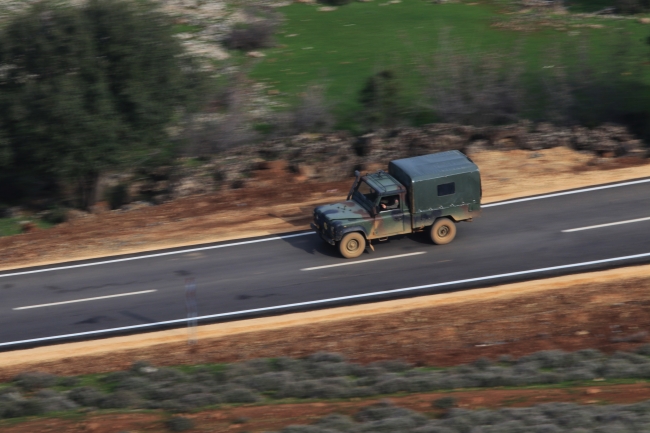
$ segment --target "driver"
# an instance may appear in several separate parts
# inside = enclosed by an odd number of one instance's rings
[[[399,204],[399,202],[398,197],[387,197],[381,199],[379,207],[381,212],[382,211],[396,209],[398,208]]]

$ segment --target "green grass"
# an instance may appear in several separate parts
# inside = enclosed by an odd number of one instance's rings
[[[7,236],[15,235],[21,233],[19,221],[29,220],[32,221],[41,229],[45,229],[49,228],[54,225],[38,219],[33,219],[24,217],[26,218],[0,218],[0,237]]]
[[[576,58],[575,48],[581,40],[587,40],[591,61],[605,65],[610,63],[611,55],[622,40],[639,60],[633,67],[641,65],[641,57],[648,52],[648,45],[643,42],[650,32],[648,26],[631,20],[579,19],[568,16],[558,16],[552,19],[582,24],[595,23],[605,25],[603,29],[581,28],[573,32],[552,30],[521,32],[502,30],[490,27],[494,20],[509,19],[506,15],[499,14],[495,7],[460,3],[439,5],[421,0],[404,0],[400,3],[380,7],[381,1],[354,2],[331,12],[318,12],[315,6],[296,4],[280,9],[287,19],[277,37],[278,47],[266,50],[266,57],[251,70],[252,77],[283,93],[277,97],[289,103],[311,83],[325,83],[329,100],[336,104],[339,117],[348,117],[358,108],[357,95],[369,76],[384,69],[391,69],[397,74],[406,99],[412,103],[416,100],[421,88],[421,76],[417,66],[430,61],[432,53],[440,48],[440,35],[447,32],[454,49],[476,56],[494,52],[512,58],[514,52],[530,74],[543,69],[548,58],[549,48],[557,47],[565,52],[564,63],[569,64]],[[650,67],[645,67],[645,77],[650,76]]]
[[[186,33],[197,33],[204,29],[203,28],[203,27],[195,25],[187,24],[175,24],[172,29],[173,34]]]

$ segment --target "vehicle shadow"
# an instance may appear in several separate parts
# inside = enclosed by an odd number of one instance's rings
[[[312,235],[284,238],[282,240],[293,247],[312,255],[320,255],[328,257],[340,257],[340,255],[337,248],[325,242],[315,233]]]

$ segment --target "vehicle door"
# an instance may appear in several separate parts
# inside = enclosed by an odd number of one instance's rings
[[[375,220],[371,237],[374,238],[382,238],[388,236],[404,233],[406,229],[405,224],[409,224],[410,230],[410,221],[405,217],[409,215],[403,211],[405,204],[403,200],[404,196],[399,194],[393,194],[391,195],[383,196],[379,199],[375,214]]]

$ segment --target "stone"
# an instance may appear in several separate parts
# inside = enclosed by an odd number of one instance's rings
[[[255,58],[259,58],[267,56],[263,53],[258,51],[250,51],[245,54],[249,57]]]

